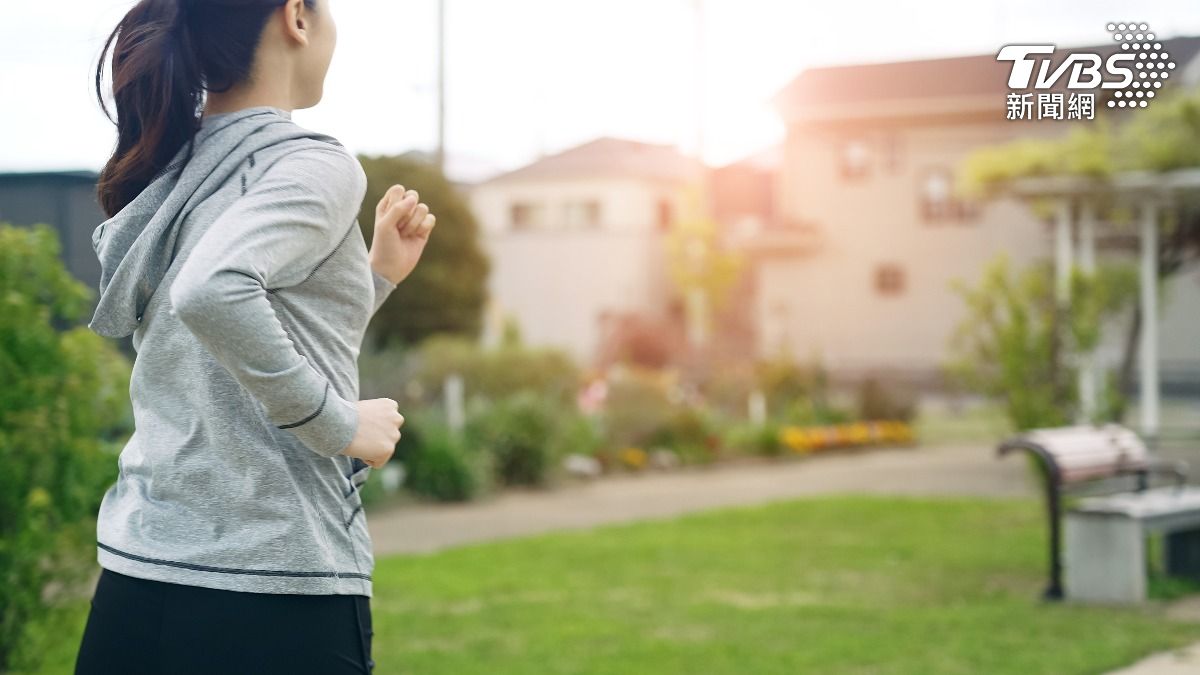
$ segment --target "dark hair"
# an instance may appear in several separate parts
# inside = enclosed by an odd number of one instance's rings
[[[96,92],[103,112],[118,127],[118,139],[114,152],[100,173],[96,191],[102,209],[110,218],[137,196],[167,165],[177,152],[191,141],[198,127],[204,91],[222,92],[249,78],[264,26],[274,10],[287,0],[142,0],[128,12],[106,40],[96,70]],[[100,90],[106,55],[114,40],[116,44],[112,54],[112,91],[118,117],[114,122]],[[317,0],[304,0],[307,7],[313,8]]]

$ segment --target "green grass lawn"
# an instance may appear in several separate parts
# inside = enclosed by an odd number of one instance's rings
[[[442,674],[671,673],[701,674],[836,673],[987,673],[1097,673],[1129,663],[1150,652],[1200,640],[1200,625],[1162,619],[1159,603],[1135,610],[1041,603],[1038,597],[1045,583],[1045,538],[1042,506],[1038,500],[834,496],[712,511],[663,521],[610,526],[467,546],[429,555],[395,557],[377,560],[373,606],[376,673]],[[55,641],[65,650],[57,662],[69,665],[82,627],[81,614],[71,634]]]

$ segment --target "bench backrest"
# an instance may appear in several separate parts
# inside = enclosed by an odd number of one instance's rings
[[[1103,425],[1083,425],[1032,430],[1021,435],[1025,441],[1039,446],[1050,455],[1059,469],[1062,482],[1068,483],[1112,476],[1123,470],[1138,469],[1146,467],[1150,458],[1147,447],[1135,432],[1121,425],[1110,423]]]

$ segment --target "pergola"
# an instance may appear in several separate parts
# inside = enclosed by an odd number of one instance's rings
[[[1160,424],[1160,390],[1158,352],[1158,329],[1159,311],[1157,294],[1159,223],[1163,214],[1177,208],[1185,196],[1200,196],[1200,169],[1183,169],[1166,172],[1133,171],[1120,173],[1104,179],[1079,176],[1057,176],[1014,179],[1008,186],[1011,193],[1023,199],[1048,199],[1054,206],[1054,259],[1056,300],[1065,308],[1070,304],[1070,271],[1077,255],[1080,268],[1089,273],[1095,270],[1095,244],[1097,229],[1103,225],[1096,216],[1101,205],[1129,207],[1136,213],[1140,256],[1140,303],[1142,315],[1139,361],[1140,432],[1148,440],[1157,440]],[[1089,420],[1097,405],[1096,364],[1090,356],[1081,364],[1079,377],[1081,416]],[[1072,233],[1077,229],[1078,251]]]

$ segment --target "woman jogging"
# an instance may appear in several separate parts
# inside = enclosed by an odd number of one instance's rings
[[[97,559],[102,569],[76,663],[77,674],[114,673],[370,673],[373,554],[359,491],[369,472],[390,460],[404,420],[393,399],[358,400],[357,356],[367,323],[393,289],[413,271],[435,222],[415,192],[393,185],[376,207],[373,242],[368,252],[356,219],[367,183],[361,164],[334,138],[296,125],[291,112],[318,104],[337,38],[329,0],[142,0],[125,15],[104,46],[95,79],[99,100],[105,55],[113,41],[112,84],[119,138],[98,182],[98,197],[107,217],[91,237],[101,265],[100,299],[89,327],[100,335],[131,339],[137,352],[130,388],[136,429],[118,458],[119,479],[104,495],[98,516]]]

